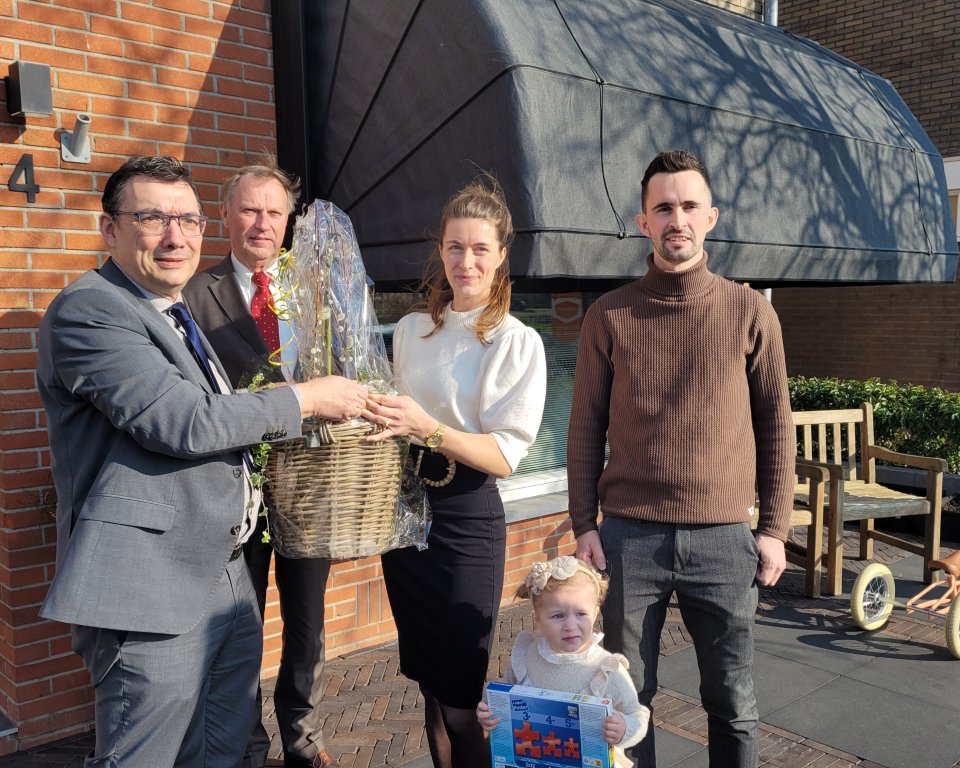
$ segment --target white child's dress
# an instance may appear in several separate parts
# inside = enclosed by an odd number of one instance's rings
[[[516,637],[511,656],[511,666],[505,682],[578,694],[584,694],[611,699],[614,709],[622,715],[626,723],[625,736],[615,748],[616,765],[628,768],[634,764],[624,755],[624,749],[636,744],[646,735],[650,718],[650,709],[638,702],[636,689],[627,671],[629,664],[623,655],[610,653],[601,647],[602,634],[594,633],[589,647],[580,653],[556,653],[542,636],[523,631]]]

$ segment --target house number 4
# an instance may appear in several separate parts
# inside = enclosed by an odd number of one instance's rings
[[[10,191],[26,193],[28,203],[35,202],[37,193],[40,189],[35,180],[33,158],[32,154],[24,154],[13,170],[7,181],[7,186]]]

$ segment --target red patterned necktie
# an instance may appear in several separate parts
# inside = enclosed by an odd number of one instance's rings
[[[251,301],[251,314],[268,349],[272,353],[280,348],[279,327],[278,318],[275,311],[275,303],[269,287],[271,280],[270,276],[264,271],[253,272],[252,280],[256,288]]]

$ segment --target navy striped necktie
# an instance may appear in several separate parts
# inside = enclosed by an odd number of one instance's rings
[[[197,325],[185,304],[178,302],[166,310],[177,322],[184,332],[190,349],[202,369],[212,388],[215,393],[224,394],[213,371],[212,364],[203,346]],[[253,462],[248,450],[244,450],[241,455],[249,473],[254,471]]]
[[[172,305],[167,311],[176,321],[185,334],[187,342],[194,356],[200,365],[214,392],[223,393],[213,372],[212,364],[203,346],[197,325],[185,304],[178,302]]]

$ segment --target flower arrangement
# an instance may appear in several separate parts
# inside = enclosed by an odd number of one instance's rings
[[[343,422],[310,421],[304,428],[305,438],[273,445],[264,457],[270,503],[268,517],[272,545],[287,557],[349,558],[381,553],[394,548],[413,545],[425,546],[429,512],[423,487],[404,475],[403,469],[409,450],[408,438],[393,438],[372,444],[363,438],[380,427],[359,417]],[[297,350],[292,379],[299,382],[327,375],[339,375],[361,381],[373,392],[393,392],[392,371],[372,301],[370,287],[350,218],[332,203],[316,199],[295,223],[292,249],[280,257],[277,283],[282,296],[278,311],[291,327]],[[290,365],[289,354],[280,349],[270,363]]]
[[[285,304],[284,315],[293,328],[298,350],[295,378],[302,381],[321,376],[335,374],[358,380],[378,391],[390,391],[391,368],[369,290],[370,284],[360,254],[352,224],[346,214],[329,201],[316,200],[295,223],[292,249],[281,257],[277,281]]]

